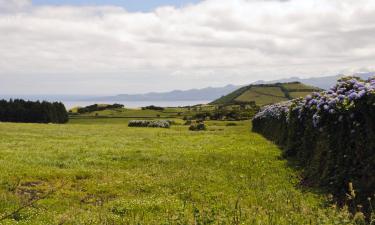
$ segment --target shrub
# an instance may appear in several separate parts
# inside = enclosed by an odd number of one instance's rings
[[[312,94],[303,99],[299,99],[265,107],[253,119],[253,130],[262,134],[282,146],[286,156],[295,156],[305,167],[304,174],[310,184],[322,186],[336,195],[339,199],[344,200],[347,192],[347,183],[352,183],[356,189],[357,193],[356,197],[358,202],[365,202],[368,197],[373,195],[375,190],[375,78],[364,81],[354,77],[340,79],[336,85],[327,91]]]
[[[149,105],[151,106],[142,107],[142,110],[164,110],[164,108],[162,107],[155,106],[153,105]]]
[[[92,105],[90,105],[82,108],[78,108],[77,112],[80,114],[84,113],[88,113],[97,111],[101,111],[109,109],[119,109],[124,108],[124,105],[120,104],[107,105],[105,104],[102,105],[96,104]]]
[[[128,124],[129,127],[146,127],[163,128],[170,128],[171,124],[170,121],[162,120],[130,120]]]
[[[187,120],[186,121],[194,119],[191,117],[193,116],[186,116],[186,114],[183,118],[183,120]]]
[[[192,124],[191,124],[189,128],[189,130],[194,131],[203,131],[207,129],[205,124],[202,122],[196,122]]]
[[[178,125],[178,123],[174,120],[164,120],[166,121],[171,125]]]
[[[236,105],[224,106],[220,106],[211,111],[207,111],[196,113],[193,117],[194,119],[207,120],[226,120],[235,121],[246,120],[250,119],[259,111],[259,107],[249,104],[247,105]]]

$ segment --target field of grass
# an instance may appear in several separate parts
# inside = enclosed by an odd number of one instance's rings
[[[249,100],[254,101],[259,106],[261,106],[274,103],[288,100],[287,98],[279,96],[280,93],[279,92],[274,90],[275,89],[268,90],[272,92],[268,93],[267,91],[265,95],[265,93],[261,93],[257,91],[251,89],[249,90],[248,90],[241,95],[235,99],[235,101],[240,102],[248,102]],[[282,93],[280,89],[279,87],[280,92]],[[274,93],[275,95],[271,94]]]
[[[240,102],[255,102],[258,106],[262,106],[288,100],[299,97],[303,97],[312,92],[316,91],[320,91],[320,89],[297,82],[293,82],[289,83],[283,83],[267,84],[251,85],[241,88],[212,102],[212,104],[220,105],[221,104],[234,104]]]
[[[47,125],[0,123],[1,136],[0,145],[0,224],[179,224],[318,224],[347,224],[347,214],[332,207],[321,193],[299,186],[299,171],[289,165],[280,155],[280,149],[262,137],[250,131],[250,122],[236,122],[237,126],[228,126],[224,121],[208,122],[208,130],[203,132],[190,132],[186,126],[174,126],[170,129],[146,128],[128,128],[125,120],[109,119],[99,122],[87,119],[64,125]]]
[[[249,90],[253,90],[252,91],[266,95],[270,95],[280,97],[285,97],[285,93],[283,92],[282,91],[280,87],[253,87]]]

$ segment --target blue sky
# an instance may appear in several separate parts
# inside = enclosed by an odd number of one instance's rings
[[[33,5],[61,5],[65,4],[74,5],[112,5],[121,6],[125,8],[130,11],[149,11],[159,6],[172,5],[177,7],[181,7],[188,4],[195,3],[199,2],[201,0],[108,0],[104,1],[96,0],[33,0]]]

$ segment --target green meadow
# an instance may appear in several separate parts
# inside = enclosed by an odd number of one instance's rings
[[[277,225],[306,224],[350,224],[347,212],[336,208],[326,194],[300,185],[300,171],[281,157],[281,152],[279,148],[261,136],[250,131],[250,121],[235,122],[237,126],[227,126],[228,122],[221,121],[207,122],[208,130],[203,132],[188,131],[188,126],[176,125],[169,129],[149,128],[128,128],[126,118],[113,119],[105,118],[97,119],[74,119],[67,125],[0,123],[0,224],[197,224],[273,224]]]

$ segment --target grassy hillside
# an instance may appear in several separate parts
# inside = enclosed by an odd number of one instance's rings
[[[261,106],[283,101],[289,100],[294,98],[303,97],[315,91],[319,91],[320,89],[314,87],[308,86],[298,82],[293,82],[291,83],[262,84],[258,85],[250,85],[239,89],[235,91],[212,102],[212,104],[232,104],[241,103],[254,102],[258,105]]]
[[[175,224],[347,224],[347,214],[329,206],[323,195],[299,186],[299,172],[280,157],[280,149],[259,135],[249,131],[250,122],[236,122],[237,126],[226,126],[227,122],[208,122],[208,132],[190,132],[186,126],[174,126],[170,129],[128,128],[123,118],[115,124],[96,124],[94,120],[87,119],[84,125],[75,120],[76,124],[58,125],[45,125],[0,123],[1,136],[0,145],[0,224]]]

